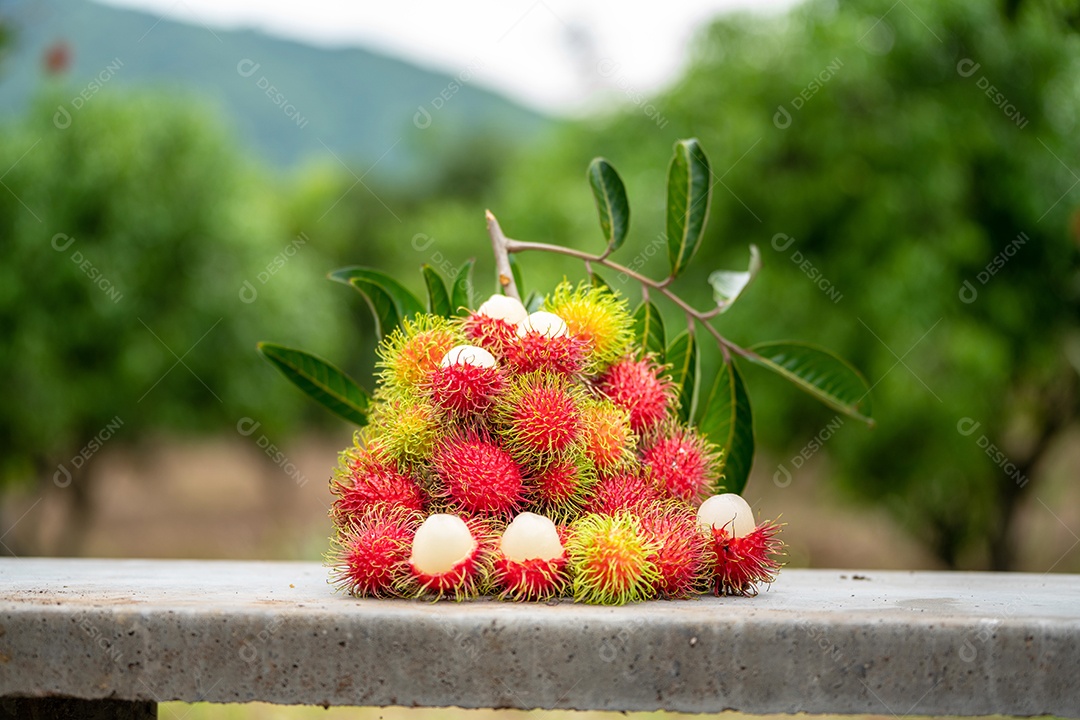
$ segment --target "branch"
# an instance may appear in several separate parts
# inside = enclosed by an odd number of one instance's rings
[[[509,248],[511,241],[503,233],[497,220],[491,211],[487,209],[486,218],[488,231],[491,238],[496,267],[497,278],[500,286],[506,296],[521,300],[514,278],[509,259]]]

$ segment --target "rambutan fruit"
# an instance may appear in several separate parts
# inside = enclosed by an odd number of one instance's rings
[[[431,464],[442,485],[440,495],[447,499],[450,506],[470,515],[509,517],[524,502],[524,489],[520,467],[506,451],[487,436],[472,430],[450,433],[435,450]]]
[[[772,583],[782,564],[778,559],[783,553],[783,542],[777,537],[781,526],[773,522],[765,522],[755,525],[752,511],[744,499],[732,492],[711,497],[702,504],[697,514],[699,524],[710,533],[714,559],[712,586],[716,595],[756,595],[758,583]]]
[[[644,509],[640,514],[641,524],[644,535],[659,547],[652,557],[660,576],[654,588],[660,595],[669,598],[684,598],[704,591],[708,588],[712,567],[709,549],[709,538],[699,524],[693,510],[681,502],[664,502]]]
[[[568,376],[578,375],[584,370],[587,347],[586,343],[570,334],[564,321],[552,313],[540,311],[528,316],[527,320],[516,328],[517,337],[506,347],[504,359],[514,372],[520,374],[540,371]]]
[[[540,600],[563,594],[569,585],[566,570],[566,555],[556,525],[548,518],[529,511],[518,515],[507,527],[501,537],[494,559],[493,578],[496,588],[501,591],[500,597],[518,600]]]
[[[641,457],[643,464],[650,468],[652,476],[662,490],[670,496],[695,505],[715,491],[715,485],[719,477],[722,453],[718,448],[694,430],[667,422],[648,438]]]
[[[575,600],[589,603],[614,605],[643,600],[653,596],[661,576],[653,559],[659,547],[648,538],[642,528],[640,519],[633,514],[621,513],[616,515],[587,514],[572,525],[566,549],[571,569],[573,596]]]
[[[655,483],[647,475],[647,469],[637,468],[629,468],[612,474],[602,475],[592,488],[586,507],[589,512],[606,515],[613,515],[626,512],[639,513],[649,507],[659,504],[664,499]]]
[[[497,294],[485,301],[477,310],[464,320],[463,325],[464,334],[469,341],[500,357],[505,353],[506,349],[517,337],[517,327],[528,318],[528,312],[524,305],[517,299]]]
[[[459,600],[476,596],[490,575],[495,539],[490,527],[476,519],[465,520],[458,516],[447,514],[433,514],[426,518],[415,533],[408,558],[409,579],[403,582],[401,590],[415,595],[432,594],[438,599],[449,594]]]
[[[588,400],[582,404],[582,447],[597,471],[603,473],[611,473],[632,463],[635,456],[636,438],[630,425],[630,417],[627,411],[607,400]]]
[[[426,314],[403,320],[400,326],[382,340],[378,349],[380,374],[385,390],[390,395],[407,394],[419,392],[431,373],[437,368],[448,351],[463,340],[460,330],[446,318]]]
[[[338,536],[334,539],[326,560],[331,569],[331,583],[357,597],[379,597],[399,595],[399,589],[409,574],[408,562],[415,533],[422,520],[422,514],[399,506],[381,504],[369,508],[362,514],[349,516],[339,527]]]
[[[440,413],[428,399],[415,396],[408,396],[392,399],[377,396],[367,430],[372,443],[378,446],[385,456],[404,464],[420,464],[429,459],[439,439],[445,432]]]
[[[580,512],[596,479],[595,472],[581,453],[570,453],[565,456],[550,462],[537,469],[533,467],[527,474],[527,483],[532,506],[546,516],[565,521],[576,517]]]
[[[628,353],[633,342],[633,321],[625,301],[607,288],[583,283],[575,289],[570,283],[563,281],[545,303],[545,309],[556,315],[564,321],[570,334],[586,344],[588,365],[598,371],[604,369]]]
[[[674,403],[674,393],[671,381],[663,372],[662,368],[649,358],[638,360],[626,358],[612,365],[599,377],[598,384],[600,391],[614,403],[629,412],[631,428],[640,435],[650,430],[663,420]]]
[[[581,391],[563,377],[547,373],[531,373],[513,379],[495,405],[492,416],[508,449],[519,461],[542,465],[573,447],[582,437]]]
[[[468,345],[459,345],[449,350],[429,376],[425,384],[425,391],[436,407],[458,416],[480,413],[486,410],[502,390],[505,383],[503,376],[497,367],[495,359],[490,353],[482,348]]]
[[[423,511],[424,499],[420,486],[414,478],[400,471],[398,465],[387,458],[377,445],[368,448],[362,447],[357,436],[354,448],[341,453],[339,466],[330,484],[331,490],[335,497],[331,513],[340,523],[349,518],[359,517],[375,506],[381,504],[413,511]]]

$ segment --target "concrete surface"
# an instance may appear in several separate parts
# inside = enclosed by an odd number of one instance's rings
[[[776,584],[755,598],[709,598],[678,602],[653,602],[616,608],[563,604],[519,605],[494,602],[359,601],[333,594],[319,564],[291,563],[30,559],[1,559],[0,564],[0,696],[62,696],[152,701],[271,702],[285,704],[382,705],[642,710],[915,714],[987,714],[1080,716],[1080,576],[784,570]]]

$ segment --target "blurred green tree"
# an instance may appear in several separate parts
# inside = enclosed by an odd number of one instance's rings
[[[241,419],[250,418],[273,438],[293,426],[303,405],[299,394],[266,379],[272,373],[253,352],[257,338],[303,337],[335,356],[345,316],[320,279],[330,265],[314,232],[287,231],[276,187],[239,157],[207,108],[183,98],[97,94],[82,103],[71,102],[72,91],[58,86],[45,93],[27,117],[4,127],[0,134],[0,238],[4,261],[0,266],[0,376],[5,377],[6,405],[0,416],[0,484],[36,479],[66,488],[76,513],[73,525],[84,519],[98,450],[115,436],[132,445],[158,432],[234,432]]]
[[[1060,26],[1053,10],[1028,2],[1009,20],[997,2],[949,4],[912,0],[901,5],[867,0],[837,3],[821,0],[773,17],[734,15],[718,21],[699,37],[687,72],[670,90],[644,104],[614,83],[610,98],[621,110],[565,128],[556,142],[510,168],[499,184],[505,193],[492,203],[509,236],[601,246],[581,169],[593,155],[607,155],[622,172],[636,214],[620,262],[663,276],[662,209],[638,200],[663,197],[660,164],[675,137],[699,136],[714,162],[713,215],[696,265],[678,283],[682,293],[702,308],[710,302],[706,276],[711,268],[745,269],[749,242],[763,251],[763,278],[718,325],[736,342],[791,336],[831,347],[864,371],[873,385],[875,431],[839,429],[831,413],[773,380],[751,381],[759,440],[785,462],[765,470],[781,487],[798,478],[798,466],[825,444],[837,464],[830,478],[853,498],[884,506],[947,566],[1011,568],[1015,511],[1034,485],[1046,454],[1077,413],[1076,377],[1080,318],[1075,187],[1080,173],[1078,38]],[[530,259],[530,271],[549,279],[564,269]],[[617,289],[632,290],[620,277],[607,278]]]

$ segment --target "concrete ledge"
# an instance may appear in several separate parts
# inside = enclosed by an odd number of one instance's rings
[[[0,561],[0,696],[100,698],[135,701],[273,702],[283,704],[379,705],[644,710],[911,714],[1080,716],[1080,576],[786,570],[772,588],[753,599],[717,598],[605,608],[570,604],[516,605],[485,601],[460,604],[399,601],[358,601],[333,594],[318,564],[165,561],[4,559]]]

